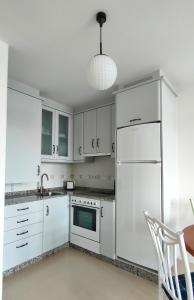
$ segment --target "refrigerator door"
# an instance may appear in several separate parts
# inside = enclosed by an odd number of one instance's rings
[[[160,123],[146,123],[148,124],[143,124],[122,128],[117,130],[117,162],[143,161],[161,161],[161,156],[160,127]]]
[[[116,252],[117,256],[128,261],[156,270],[157,266],[153,244],[144,217],[143,211],[147,210],[151,215],[161,220],[161,163],[154,164],[146,163],[130,163],[128,164],[117,164],[117,176],[116,207]]]

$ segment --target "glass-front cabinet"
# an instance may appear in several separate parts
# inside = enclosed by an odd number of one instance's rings
[[[42,109],[42,140],[41,153],[43,161],[48,161],[52,160],[59,161],[63,160],[66,161],[72,160],[72,133],[73,119],[71,114],[65,113],[45,106]]]
[[[41,153],[44,158],[51,158],[55,153],[55,143],[54,139],[55,129],[54,123],[55,115],[55,110],[48,108],[43,108],[42,111],[42,138],[41,149]]]

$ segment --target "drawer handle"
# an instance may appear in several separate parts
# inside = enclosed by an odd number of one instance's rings
[[[16,246],[17,249],[20,248],[24,247],[28,245],[28,243],[26,243],[19,246]]]
[[[17,221],[18,224],[21,223],[29,221],[29,219],[23,219],[25,220]]]
[[[17,209],[17,211],[24,211],[29,209],[29,207],[27,207],[23,208]]]
[[[28,233],[29,231],[28,230],[20,233],[15,234],[18,236],[23,235]]]
[[[141,121],[141,118],[134,118],[136,119],[131,119],[130,122]]]

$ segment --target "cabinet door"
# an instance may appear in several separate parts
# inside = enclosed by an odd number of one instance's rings
[[[116,148],[115,141],[115,133],[116,127],[115,112],[115,105],[114,103],[111,107],[111,127],[112,125],[111,132],[112,130],[111,135],[112,140],[111,147],[111,157],[114,158],[115,156],[116,149],[115,146]]]
[[[55,154],[55,143],[54,139],[55,127],[55,110],[52,109],[48,107],[43,107],[42,112],[42,141],[41,152],[42,158],[54,158]]]
[[[65,197],[60,197],[52,198],[44,200],[44,217],[43,244],[43,252],[46,252],[53,249],[58,247],[69,241],[69,197],[67,196],[63,196]]]
[[[74,159],[75,161],[79,161],[84,159],[83,152],[83,113],[78,114],[74,115]]]
[[[55,154],[56,159],[69,160],[73,159],[72,158],[72,124],[73,120],[72,119],[72,115],[65,113],[57,111],[56,112],[56,125],[55,138],[56,152],[56,156]]]
[[[145,84],[117,94],[116,99],[116,117],[117,127],[127,126],[135,124],[151,122],[160,120],[160,81],[156,81],[151,83]]]
[[[41,149],[41,101],[37,99],[22,93],[9,89],[8,90],[7,117],[7,134],[6,157],[6,184],[17,183],[28,183],[37,182],[39,178],[38,175],[38,165],[40,165]]]
[[[95,154],[96,152],[96,109],[85,112],[84,113],[84,154],[86,155],[91,154]]]
[[[97,109],[97,136],[96,145],[97,153],[110,154],[111,154],[111,106],[105,106],[107,107],[102,107]]]
[[[115,257],[115,201],[113,201],[101,200],[101,254],[107,257],[114,259]]]

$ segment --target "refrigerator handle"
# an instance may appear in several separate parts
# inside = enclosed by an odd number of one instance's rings
[[[134,161],[117,161],[118,164],[124,164],[131,163],[129,164],[135,163],[133,164],[140,163],[145,163],[156,164],[161,163],[161,161],[155,160],[150,160],[140,161],[136,161],[132,160]]]

